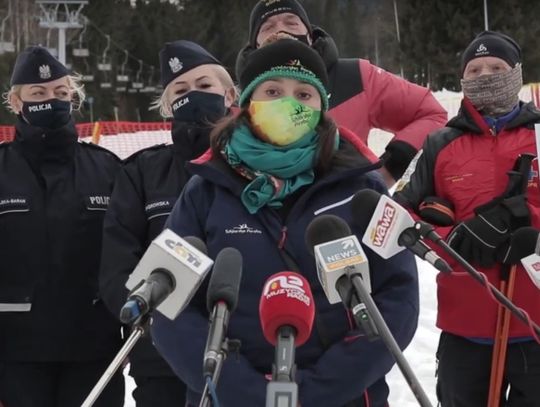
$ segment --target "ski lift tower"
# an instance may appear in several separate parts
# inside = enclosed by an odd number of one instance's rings
[[[36,0],[36,4],[40,6],[41,12],[39,26],[43,28],[52,29],[58,29],[58,59],[62,64],[66,64],[66,37],[65,33],[66,29],[79,29],[84,27],[84,20],[81,11],[86,4],[88,4],[88,0]]]

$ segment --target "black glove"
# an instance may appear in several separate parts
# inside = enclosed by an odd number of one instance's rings
[[[383,162],[384,166],[394,179],[396,181],[400,179],[417,153],[417,150],[412,145],[400,140],[392,141],[386,146],[385,151],[380,158]]]
[[[486,204],[475,209],[476,216],[466,221],[460,223],[452,230],[447,239],[448,244],[466,260],[482,267],[490,267],[502,259],[507,250],[511,233],[518,228],[530,224],[530,215],[526,203],[526,195],[519,195],[504,199],[498,198]]]

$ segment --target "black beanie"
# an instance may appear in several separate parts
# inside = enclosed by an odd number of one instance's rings
[[[490,31],[484,31],[476,36],[474,40],[469,44],[463,53],[462,58],[462,72],[464,72],[466,65],[473,59],[481,57],[490,56],[499,58],[508,63],[510,67],[514,68],[516,64],[521,62],[521,48],[513,39],[506,35],[498,32]]]
[[[260,0],[251,11],[249,26],[249,41],[252,46],[256,48],[256,39],[262,24],[269,18],[278,14],[289,13],[297,15],[302,21],[311,35],[311,26],[309,19],[305,10],[297,0]]]
[[[222,65],[217,59],[201,46],[193,42],[185,40],[178,40],[178,41],[166,43],[164,47],[159,53],[161,76],[161,83],[164,88],[173,80],[177,77],[200,65],[209,64],[215,64]]]
[[[18,55],[14,66],[10,82],[10,86],[17,85],[43,83],[55,80],[70,74],[70,70],[53,56],[49,52],[46,48],[39,46],[32,46],[27,48]]]
[[[251,52],[244,61],[239,73],[239,83],[241,91],[239,102],[240,106],[244,105],[249,99],[255,88],[261,83],[275,77],[288,77],[309,83],[317,88],[321,96],[324,111],[328,109],[328,99],[327,95],[329,82],[325,63],[319,54],[309,46],[296,39],[281,39]]]

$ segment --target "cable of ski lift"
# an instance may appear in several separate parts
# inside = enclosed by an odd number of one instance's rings
[[[155,85],[154,84],[154,71],[155,71],[153,66],[151,66],[150,69],[149,77],[148,78],[147,85],[139,91],[142,93],[154,93],[156,89]]]
[[[129,81],[129,76],[125,74],[125,68],[127,64],[129,56],[129,52],[126,50],[124,50],[125,57],[120,67],[119,73],[117,74],[116,78],[118,82],[122,82],[124,83]]]
[[[110,48],[111,44],[111,42],[110,35],[106,34],[105,35],[105,36],[107,40],[107,44],[102,54],[101,63],[98,63],[97,66],[98,70],[103,71],[111,71],[112,67],[111,61],[108,57],[108,52]]]
[[[8,0],[8,11],[6,15],[2,20],[0,27],[0,55],[6,52],[14,52],[15,48],[13,40],[13,31],[12,34],[12,41],[8,42],[9,41],[4,41],[4,36],[6,29],[6,23],[12,16],[12,11],[11,0]]]
[[[143,62],[140,58],[139,61],[139,68],[136,74],[135,80],[132,82],[131,87],[128,91],[130,93],[135,93],[139,91],[144,87],[144,83],[141,81],[141,77],[143,68]]]
[[[89,49],[85,47],[83,47],[83,39],[88,27],[88,20],[86,16],[82,16],[84,23],[82,31],[79,33],[78,40],[78,48],[74,48],[72,51],[73,56],[78,57],[88,57],[89,55]]]

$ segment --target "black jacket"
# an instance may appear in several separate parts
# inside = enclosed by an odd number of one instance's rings
[[[0,145],[0,259],[0,361],[87,361],[113,358],[121,345],[120,326],[102,303],[98,294],[98,277],[103,219],[120,161],[114,154],[98,146],[77,142],[77,134],[73,121],[55,131],[45,131],[20,121],[16,125],[16,135],[13,142]]]
[[[127,158],[117,177],[110,204],[105,218],[103,239],[102,264],[100,276],[100,286],[104,300],[114,315],[118,316],[128,294],[125,283],[152,240],[162,231],[166,220],[189,177],[188,171],[183,167],[187,160],[194,158],[202,150],[201,146],[193,147],[195,135],[186,133],[192,130],[175,124],[173,128],[174,145],[159,145],[142,150]],[[175,376],[167,364],[159,355],[147,337],[140,339],[130,356],[132,376]],[[204,138],[206,134],[198,134]]]

